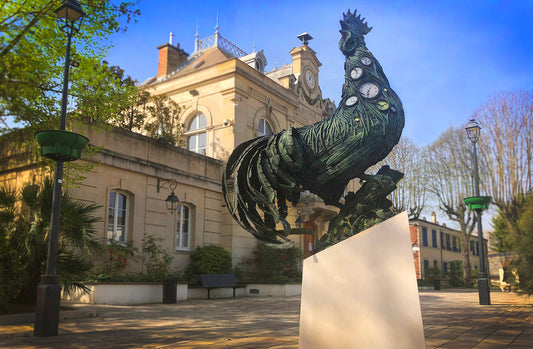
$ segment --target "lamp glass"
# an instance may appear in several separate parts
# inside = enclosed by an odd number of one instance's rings
[[[172,213],[176,211],[179,201],[179,199],[175,194],[173,190],[172,193],[167,197],[166,202],[167,209]]]
[[[478,141],[480,133],[481,128],[477,122],[473,119],[466,125],[465,129],[467,133],[468,138],[474,143]]]
[[[84,15],[80,5],[75,1],[71,0],[65,0],[67,1],[63,1],[62,5],[56,10],[56,13],[59,18],[64,18],[70,21],[70,22],[74,22]]]

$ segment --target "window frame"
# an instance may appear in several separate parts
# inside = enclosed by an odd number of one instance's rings
[[[128,243],[129,233],[129,223],[131,202],[132,198],[131,194],[122,190],[113,189],[109,191],[108,196],[107,210],[106,221],[106,240],[124,244]],[[119,217],[118,213],[119,209],[118,206],[119,200],[121,196],[125,198],[124,218],[124,224],[122,225],[124,230],[123,239],[116,239],[118,228],[118,221]],[[113,236],[109,237],[110,218],[110,211],[112,208],[114,212],[113,215],[112,231],[112,235]],[[111,207],[112,202],[111,197],[114,193],[115,194],[113,202],[114,206]]]
[[[269,136],[273,134],[274,132],[274,130],[270,122],[265,118],[261,118],[258,123],[257,134],[258,137]],[[270,131],[270,133],[269,134],[265,132],[265,126],[267,126]]]
[[[434,248],[438,248],[437,234],[437,230],[433,229],[432,230],[432,247]]]
[[[174,240],[175,238],[174,248],[176,252],[191,251],[192,224],[192,209],[191,205],[185,204],[180,203],[176,211],[176,220],[174,224],[175,229],[174,232]],[[184,207],[187,208],[187,217],[184,217]],[[185,221],[186,223],[187,231],[184,233],[183,228]],[[186,247],[183,241],[185,235],[186,237]]]
[[[426,227],[422,227],[422,245],[425,247],[429,246],[428,245],[428,238],[427,229]]]
[[[188,150],[199,154],[206,155],[207,149],[207,118],[204,113],[196,113],[192,118],[188,124],[187,130],[184,134],[187,138],[187,148]],[[205,143],[203,148],[199,146],[199,141],[201,135],[205,135]],[[195,142],[193,149],[191,147],[191,142],[194,138]],[[202,128],[201,126],[201,116],[205,124]],[[197,125],[192,125],[195,123]]]

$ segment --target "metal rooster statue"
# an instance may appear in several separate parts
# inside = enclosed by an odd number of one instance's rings
[[[339,105],[333,115],[312,125],[299,128],[291,128],[270,136],[253,139],[238,146],[228,160],[223,175],[223,192],[227,206],[236,221],[258,239],[267,244],[282,247],[291,245],[288,235],[296,233],[310,233],[301,229],[292,229],[286,218],[288,213],[287,201],[297,206],[302,191],[308,190],[322,198],[326,204],[340,207],[340,213],[330,222],[329,231],[321,240],[322,248],[335,243],[391,216],[390,208],[392,204],[385,197],[396,188],[395,184],[403,177],[402,173],[392,170],[385,166],[375,175],[364,174],[366,170],[385,158],[399,140],[404,126],[404,114],[401,101],[391,88],[379,62],[366,47],[364,37],[371,29],[360,16],[348,11],[341,23],[339,48],[345,56],[345,80]],[[364,183],[359,191],[347,195],[343,203],[339,202],[349,181],[354,178],[360,178]],[[278,223],[282,224],[283,230],[275,230]]]

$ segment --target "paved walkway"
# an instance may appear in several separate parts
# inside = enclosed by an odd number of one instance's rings
[[[68,303],[74,310],[62,310],[58,336],[43,338],[33,337],[33,314],[0,315],[0,348],[260,348],[298,348],[298,337],[300,297],[280,298],[247,298],[184,301],[174,305],[157,304],[138,306],[101,306]],[[492,306],[479,306],[477,291],[463,290],[447,291],[421,291],[420,295],[427,348],[533,348],[533,300],[511,293],[492,292]]]

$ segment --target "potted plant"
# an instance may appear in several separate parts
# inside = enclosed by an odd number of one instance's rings
[[[73,161],[79,159],[81,156],[81,152],[85,147],[89,141],[88,138],[80,134],[67,131],[57,130],[44,130],[36,133],[36,138],[41,148],[41,156],[49,158],[56,161]]]

